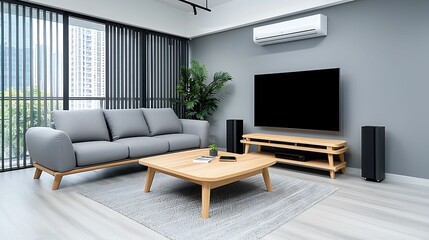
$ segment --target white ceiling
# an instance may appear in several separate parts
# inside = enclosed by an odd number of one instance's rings
[[[211,12],[206,11],[202,9],[197,9],[197,15],[194,15],[192,6],[178,0],[151,0],[163,5],[167,9],[173,10],[178,10],[186,15],[186,37],[193,38],[228,30],[253,24],[278,18],[318,9],[335,5],[355,0],[186,0],[204,7],[207,5]]]
[[[32,2],[99,18],[156,31],[188,38],[194,38],[216,33],[284,17],[345,3],[356,0],[208,0],[208,7],[213,11],[209,12],[201,9],[197,10],[198,14],[194,16],[192,7],[185,3],[175,0],[90,0],[25,0]],[[186,0],[204,6],[206,0]]]
[[[183,11],[186,12],[193,12],[193,7],[192,9],[191,5],[185,3],[177,0],[155,0],[157,1]],[[211,9],[212,8],[224,4],[228,2],[235,1],[233,0],[207,0],[207,8]],[[206,7],[206,0],[186,0],[188,1],[204,7]],[[198,8],[196,12],[200,11]],[[205,10],[200,10],[203,11]]]
[[[353,1],[355,0],[230,0],[211,8],[212,12],[199,11],[197,15],[189,13],[187,19],[187,34],[189,38],[193,38],[246,26],[271,20],[294,15],[305,12],[324,8]]]

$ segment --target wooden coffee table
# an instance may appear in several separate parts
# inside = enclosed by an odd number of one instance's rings
[[[237,162],[220,162],[218,157],[209,163],[194,163],[192,160],[197,157],[207,155],[209,151],[208,149],[198,149],[144,158],[139,160],[140,164],[148,167],[144,191],[149,192],[154,178],[155,172],[159,172],[201,185],[202,187],[202,208],[201,212],[203,220],[209,218],[210,193],[211,189],[219,187],[262,173],[265,184],[268,192],[272,192],[272,187],[270,178],[268,168],[277,162],[273,159],[267,159],[250,155],[243,155],[219,151],[219,155],[237,156]]]

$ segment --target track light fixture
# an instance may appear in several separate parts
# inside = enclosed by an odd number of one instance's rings
[[[188,1],[184,0],[178,0],[181,2],[191,5],[193,9],[194,15],[197,15],[197,8],[199,8],[205,10],[209,12],[211,12],[211,9],[208,8],[208,0],[206,0],[206,5],[205,7]]]

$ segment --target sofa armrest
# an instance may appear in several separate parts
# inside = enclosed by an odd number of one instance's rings
[[[204,148],[208,147],[209,143],[209,131],[210,125],[208,121],[202,120],[182,119],[180,119],[183,129],[183,133],[196,135],[200,137],[200,148]]]
[[[76,166],[76,162],[75,155],[70,137],[65,132],[47,127],[30,127],[26,133],[26,143],[29,154],[33,161],[43,166],[55,171],[62,172],[68,171],[74,169]]]

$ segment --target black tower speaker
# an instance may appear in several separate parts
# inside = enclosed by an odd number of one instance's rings
[[[239,141],[242,139],[243,131],[243,120],[234,119],[230,119],[228,120],[227,121],[227,152],[237,153],[240,154],[244,153],[243,146],[243,144]]]
[[[362,165],[362,177],[366,180],[381,182],[385,176],[385,127],[381,126],[363,126],[362,129],[361,147]]]

